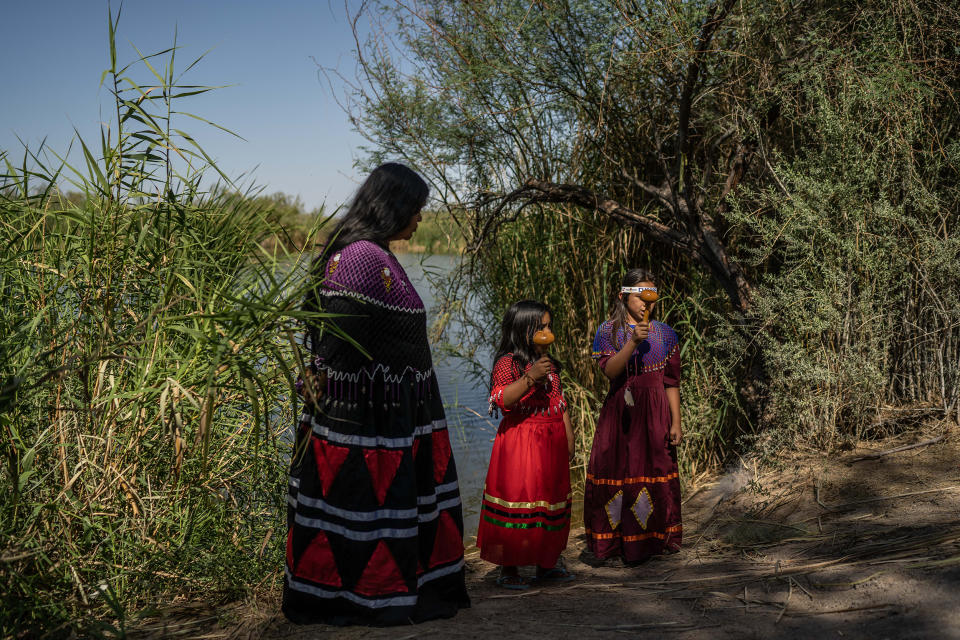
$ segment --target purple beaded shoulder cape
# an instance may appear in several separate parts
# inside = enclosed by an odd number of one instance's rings
[[[310,623],[392,625],[450,616],[470,604],[464,585],[463,526],[459,488],[442,402],[433,372],[424,305],[394,255],[373,242],[357,241],[328,257],[318,295],[321,311],[332,314],[336,329],[309,327],[313,369],[327,377],[320,401],[308,404],[299,424],[296,451],[291,465],[288,499],[288,529],[283,611],[292,621]]]

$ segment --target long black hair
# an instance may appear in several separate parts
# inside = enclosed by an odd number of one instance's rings
[[[621,333],[625,330],[630,318],[625,301],[627,294],[620,293],[621,287],[633,287],[645,282],[656,284],[655,276],[648,270],[641,268],[635,268],[627,271],[623,277],[611,304],[612,340],[618,348],[624,346],[618,343]]]
[[[321,255],[329,256],[351,243],[360,240],[368,240],[386,247],[389,239],[407,227],[412,219],[425,206],[429,193],[429,186],[415,171],[400,163],[385,163],[374,169],[357,191],[347,212],[334,228],[330,236],[330,240]]]
[[[304,310],[317,311],[319,306],[315,289],[323,278],[323,272],[328,258],[347,245],[360,240],[368,240],[386,248],[390,239],[408,226],[413,218],[425,206],[429,192],[429,186],[415,171],[400,163],[385,163],[373,170],[356,192],[346,213],[338,222],[329,236],[329,240],[313,261],[310,274],[312,285],[304,303]]]
[[[540,357],[535,349],[533,341],[533,334],[540,328],[544,314],[549,313],[552,321],[553,313],[549,306],[541,302],[533,300],[522,300],[513,304],[506,310],[501,325],[501,339],[493,360],[494,367],[501,357],[512,353],[513,364],[517,373],[522,373],[526,365],[534,362]],[[562,367],[558,361],[548,354],[558,374]]]

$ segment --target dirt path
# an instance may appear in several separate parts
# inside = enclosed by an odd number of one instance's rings
[[[203,637],[364,639],[514,637],[604,638],[621,633],[630,637],[687,640],[705,638],[960,638],[960,428],[934,424],[923,432],[879,442],[825,460],[818,454],[798,455],[765,469],[741,468],[695,490],[684,505],[685,548],[676,555],[655,558],[637,567],[596,566],[584,552],[583,529],[574,532],[563,558],[579,579],[574,583],[514,592],[495,587],[496,568],[473,555],[468,557],[468,585],[474,605],[453,619],[388,629],[289,626],[276,611],[276,603],[262,602],[251,611],[249,605],[240,623],[206,630]],[[941,436],[936,443],[854,463],[859,456]]]

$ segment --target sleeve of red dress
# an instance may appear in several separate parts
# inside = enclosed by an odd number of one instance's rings
[[[505,413],[518,406],[522,405],[526,399],[533,395],[535,388],[531,387],[517,402],[513,407],[508,408],[504,406],[503,399],[503,392],[505,388],[520,378],[522,374],[514,364],[512,360],[512,353],[500,358],[495,364],[492,377],[491,394],[489,401],[491,407],[495,407]]]
[[[495,363],[492,375],[491,393],[489,401],[491,405],[505,412],[510,410],[504,407],[503,400],[503,393],[504,389],[519,378],[519,376],[512,362],[512,358],[509,354],[502,357]]]
[[[595,358],[596,361],[601,370],[605,370],[606,362],[613,356],[606,355],[602,355],[604,356],[599,356]]]
[[[681,362],[678,336],[671,328],[666,336],[668,351],[668,355],[663,377],[664,387],[679,387],[681,378]]]

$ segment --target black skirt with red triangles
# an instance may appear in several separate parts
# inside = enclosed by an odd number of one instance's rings
[[[315,372],[326,374],[327,383],[318,402],[309,404],[300,422],[289,482],[287,547],[282,611],[294,623],[394,625],[452,616],[469,603],[464,580],[463,525],[457,473],[426,338],[426,320],[421,301],[391,255],[380,256],[374,249],[349,245],[339,257],[329,279],[349,282],[360,277],[368,288],[355,297],[330,284],[323,311],[338,314],[338,327],[363,348],[362,355],[338,333],[311,333]],[[363,272],[371,261],[390,276],[373,279]],[[393,296],[372,289],[379,281],[393,286]]]

